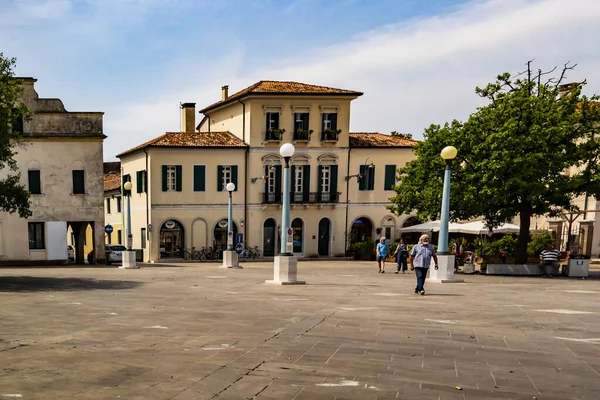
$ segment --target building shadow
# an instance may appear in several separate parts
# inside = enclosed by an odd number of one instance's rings
[[[0,276],[0,292],[33,292],[56,291],[74,291],[97,290],[116,290],[133,289],[143,284],[143,282],[116,280],[99,280],[88,278],[54,277],[11,276]]]

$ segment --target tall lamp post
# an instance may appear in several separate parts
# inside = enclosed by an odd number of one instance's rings
[[[226,186],[226,190],[227,190],[229,194],[228,205],[228,219],[227,242],[227,249],[223,253],[223,268],[241,268],[239,265],[239,260],[237,252],[234,250],[233,241],[234,241],[232,215],[232,192],[235,191],[236,186],[233,182],[229,182]]]
[[[345,222],[345,233],[344,252],[344,256],[347,257],[348,235],[348,216],[349,208],[348,210],[349,202],[349,181],[353,178],[357,178],[357,181],[363,178],[365,176],[359,173],[354,175],[349,175],[345,177],[346,183],[346,199]],[[374,168],[374,164],[371,157],[368,157],[363,165],[365,168],[365,174],[369,175],[368,174],[368,169]],[[371,161],[368,165],[367,163],[370,158]]]
[[[130,269],[139,268],[136,263],[135,251],[132,250],[132,243],[131,220],[131,203],[130,199],[131,197],[132,183],[129,181],[122,185],[127,194],[127,220],[126,224],[127,246],[127,250],[122,252],[122,265],[120,268],[126,269]]]
[[[450,189],[451,167],[452,160],[457,156],[457,149],[452,146],[448,146],[441,150],[441,157],[445,160],[446,164],[444,174],[443,191],[441,209],[441,213],[440,228],[438,242],[438,264],[439,268],[436,270],[430,270],[429,280],[435,282],[447,283],[460,282],[464,280],[454,278],[454,268],[455,256],[448,251],[448,233],[449,221]]]
[[[284,285],[295,284],[303,284],[306,282],[297,280],[297,259],[293,254],[293,232],[290,222],[290,173],[289,162],[295,151],[295,147],[290,143],[285,143],[280,148],[280,154],[284,159],[285,162],[283,174],[283,192],[281,242],[281,253],[274,258],[274,276],[273,280],[267,280],[266,283],[271,283]]]

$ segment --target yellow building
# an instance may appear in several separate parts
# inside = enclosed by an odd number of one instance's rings
[[[54,98],[40,98],[34,87],[36,78],[18,78],[22,80],[23,95],[21,101],[34,113],[31,120],[21,121],[17,128],[24,134],[14,157],[21,175],[21,182],[31,192],[30,203],[33,215],[27,219],[20,218],[17,214],[0,213],[0,260],[11,262],[66,262],[68,258],[68,244],[73,240],[76,261],[83,264],[86,244],[88,253],[92,252],[92,262],[103,263],[104,255],[102,197],[103,129],[103,112],[71,112],[66,110],[61,100]],[[6,168],[0,171],[3,179],[10,170]],[[86,241],[86,233],[89,229],[90,235]]]
[[[133,248],[144,248],[144,261],[182,257],[182,249],[225,246],[228,194],[225,188],[228,181],[236,184],[233,194],[233,218],[236,237],[239,232],[244,248],[258,248],[265,257],[279,253],[282,192],[282,159],[279,155],[280,145],[292,142],[296,150],[291,160],[291,224],[294,231],[294,253],[300,257],[343,256],[351,241],[373,239],[383,235],[393,240],[399,237],[397,230],[409,216],[394,216],[386,208],[393,193],[396,170],[414,157],[412,147],[417,141],[376,133],[349,133],[351,101],[363,94],[359,92],[291,82],[261,81],[229,97],[227,85],[222,88],[221,100],[201,110],[205,117],[196,128],[195,103],[182,104],[182,132],[168,132],[148,142],[119,154],[123,176],[121,183],[132,180],[131,204]]]

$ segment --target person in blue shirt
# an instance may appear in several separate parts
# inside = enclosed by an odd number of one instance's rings
[[[377,248],[376,252],[378,265],[379,269],[379,273],[385,273],[385,260],[388,254],[389,245],[386,242],[386,238],[382,236],[379,243],[377,244]]]

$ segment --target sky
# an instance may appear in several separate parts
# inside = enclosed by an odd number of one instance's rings
[[[221,86],[228,85],[231,94],[261,80],[295,81],[361,91],[365,94],[352,102],[351,131],[403,132],[421,140],[426,126],[465,119],[485,102],[475,94],[475,88],[493,81],[501,72],[515,74],[524,70],[529,59],[534,69],[548,70],[566,63],[577,63],[576,70],[568,72],[566,82],[588,80],[583,94],[600,94],[600,23],[600,0],[181,0],[0,0],[0,51],[7,57],[17,57],[16,75],[37,77],[36,89],[40,97],[60,98],[69,111],[104,111],[104,160],[115,160],[118,153],[166,132],[180,130],[180,102],[195,102],[198,109],[220,100]]]

